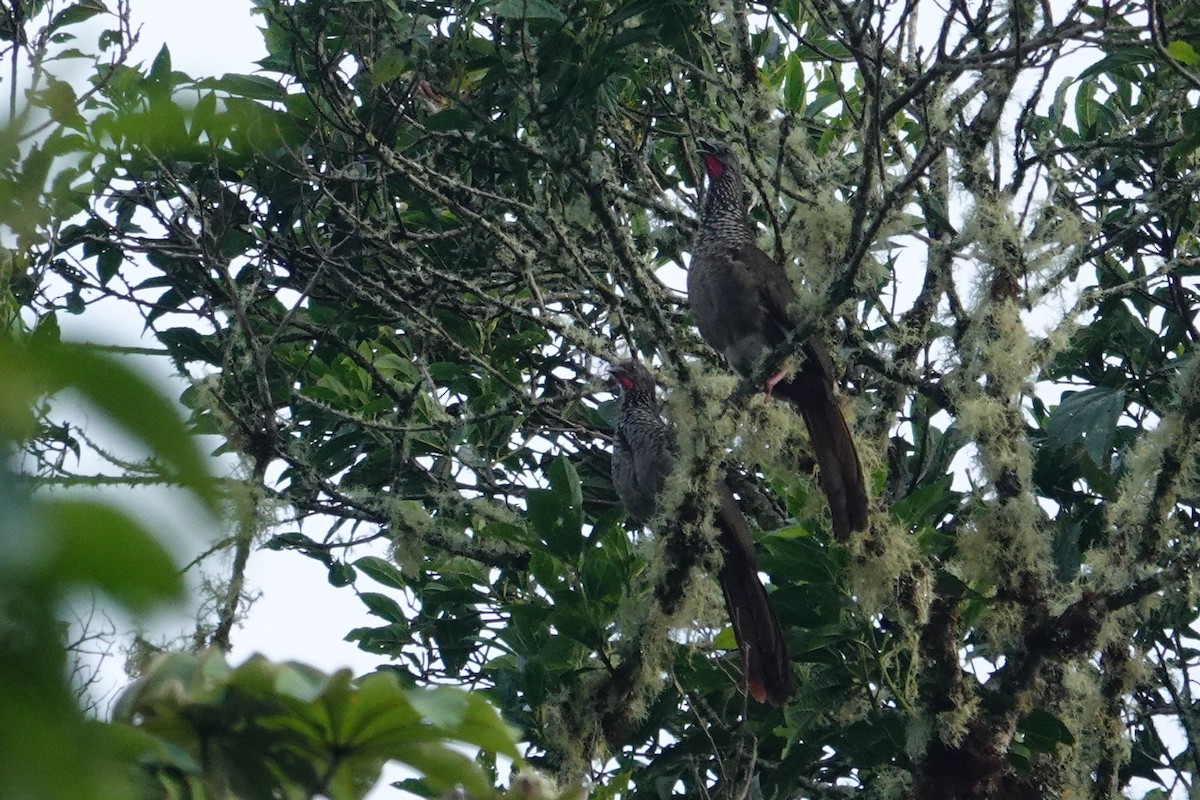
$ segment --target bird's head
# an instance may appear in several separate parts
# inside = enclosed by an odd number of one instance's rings
[[[697,142],[699,152],[703,160],[706,172],[711,183],[715,182],[728,172],[732,171],[737,172],[739,168],[737,160],[731,147],[727,143],[698,137]]]
[[[655,383],[653,378],[647,369],[638,361],[634,359],[629,359],[613,363],[609,368],[609,374],[623,395],[634,393],[653,393]]]

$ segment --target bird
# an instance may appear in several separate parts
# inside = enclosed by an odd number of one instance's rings
[[[780,707],[796,692],[796,683],[782,628],[758,573],[757,556],[748,523],[726,481],[718,480],[714,486],[719,500],[714,522],[718,532],[717,542],[722,554],[722,563],[717,575],[731,624],[741,655],[747,691],[756,701]],[[661,416],[653,375],[636,359],[614,363],[609,371],[619,389],[619,411],[616,425],[611,478],[632,522],[643,526],[656,516],[662,489],[676,462],[674,433]]]
[[[704,164],[708,184],[687,275],[687,292],[692,318],[702,338],[723,356],[730,366],[744,377],[752,376],[764,355],[783,341],[796,324],[790,309],[798,297],[784,267],[757,247],[748,219],[742,170],[729,144],[701,139],[697,142]],[[835,536],[843,542],[851,532],[867,529],[868,497],[857,449],[834,390],[833,369],[827,349],[816,337],[810,337],[798,350],[803,360],[793,375],[781,370],[767,378],[766,394],[789,401],[804,420],[818,468],[820,483],[829,503]]]

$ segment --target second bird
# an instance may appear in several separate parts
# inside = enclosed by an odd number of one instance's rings
[[[795,693],[796,685],[781,626],[759,576],[756,553],[749,526],[731,491],[722,479],[715,484],[718,502],[714,522],[723,559],[718,574],[732,628],[741,652],[747,690],[757,701],[779,706]],[[647,369],[635,360],[613,364],[609,372],[620,386],[620,406],[614,444],[612,475],[616,490],[632,519],[640,525],[650,521],[656,512],[663,485],[676,464],[673,434],[661,415],[655,392],[655,381]]]
[[[702,337],[743,377],[751,376],[763,356],[783,341],[796,324],[789,310],[798,298],[784,267],[758,248],[748,220],[742,171],[730,147],[723,143],[698,140],[708,179],[708,186],[688,273],[687,286],[692,317]],[[812,337],[799,348],[804,361],[794,374],[777,373],[768,379],[766,390],[791,402],[805,421],[823,489],[830,505],[834,532],[841,539],[867,526],[868,498],[855,444],[835,395],[831,362],[823,343]]]

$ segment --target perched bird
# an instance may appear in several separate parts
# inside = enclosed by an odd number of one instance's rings
[[[747,215],[742,171],[731,149],[727,144],[698,140],[708,179],[708,186],[686,281],[692,317],[702,337],[726,358],[731,367],[743,376],[751,376],[764,354],[783,341],[795,323],[788,310],[798,298],[784,268],[756,246]],[[854,442],[835,395],[831,362],[823,343],[812,337],[799,349],[804,361],[794,374],[776,373],[767,380],[766,392],[789,400],[805,421],[818,468],[821,485],[830,505],[835,534],[842,540],[853,530],[866,530],[868,501],[865,484]]]
[[[796,685],[781,626],[758,574],[757,560],[749,525],[725,481],[715,483],[720,505],[714,520],[723,557],[718,575],[733,631],[741,652],[747,689],[757,701],[779,706],[795,693]],[[641,363],[632,360],[612,364],[610,372],[620,388],[620,409],[617,422],[612,469],[613,483],[631,518],[641,525],[656,515],[659,493],[676,462],[672,432],[661,416],[653,377]]]

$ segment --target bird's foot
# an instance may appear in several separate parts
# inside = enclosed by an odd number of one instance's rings
[[[775,386],[785,378],[785,371],[780,370],[769,378],[768,379],[765,386],[765,393],[768,400],[771,399],[772,392]]]

